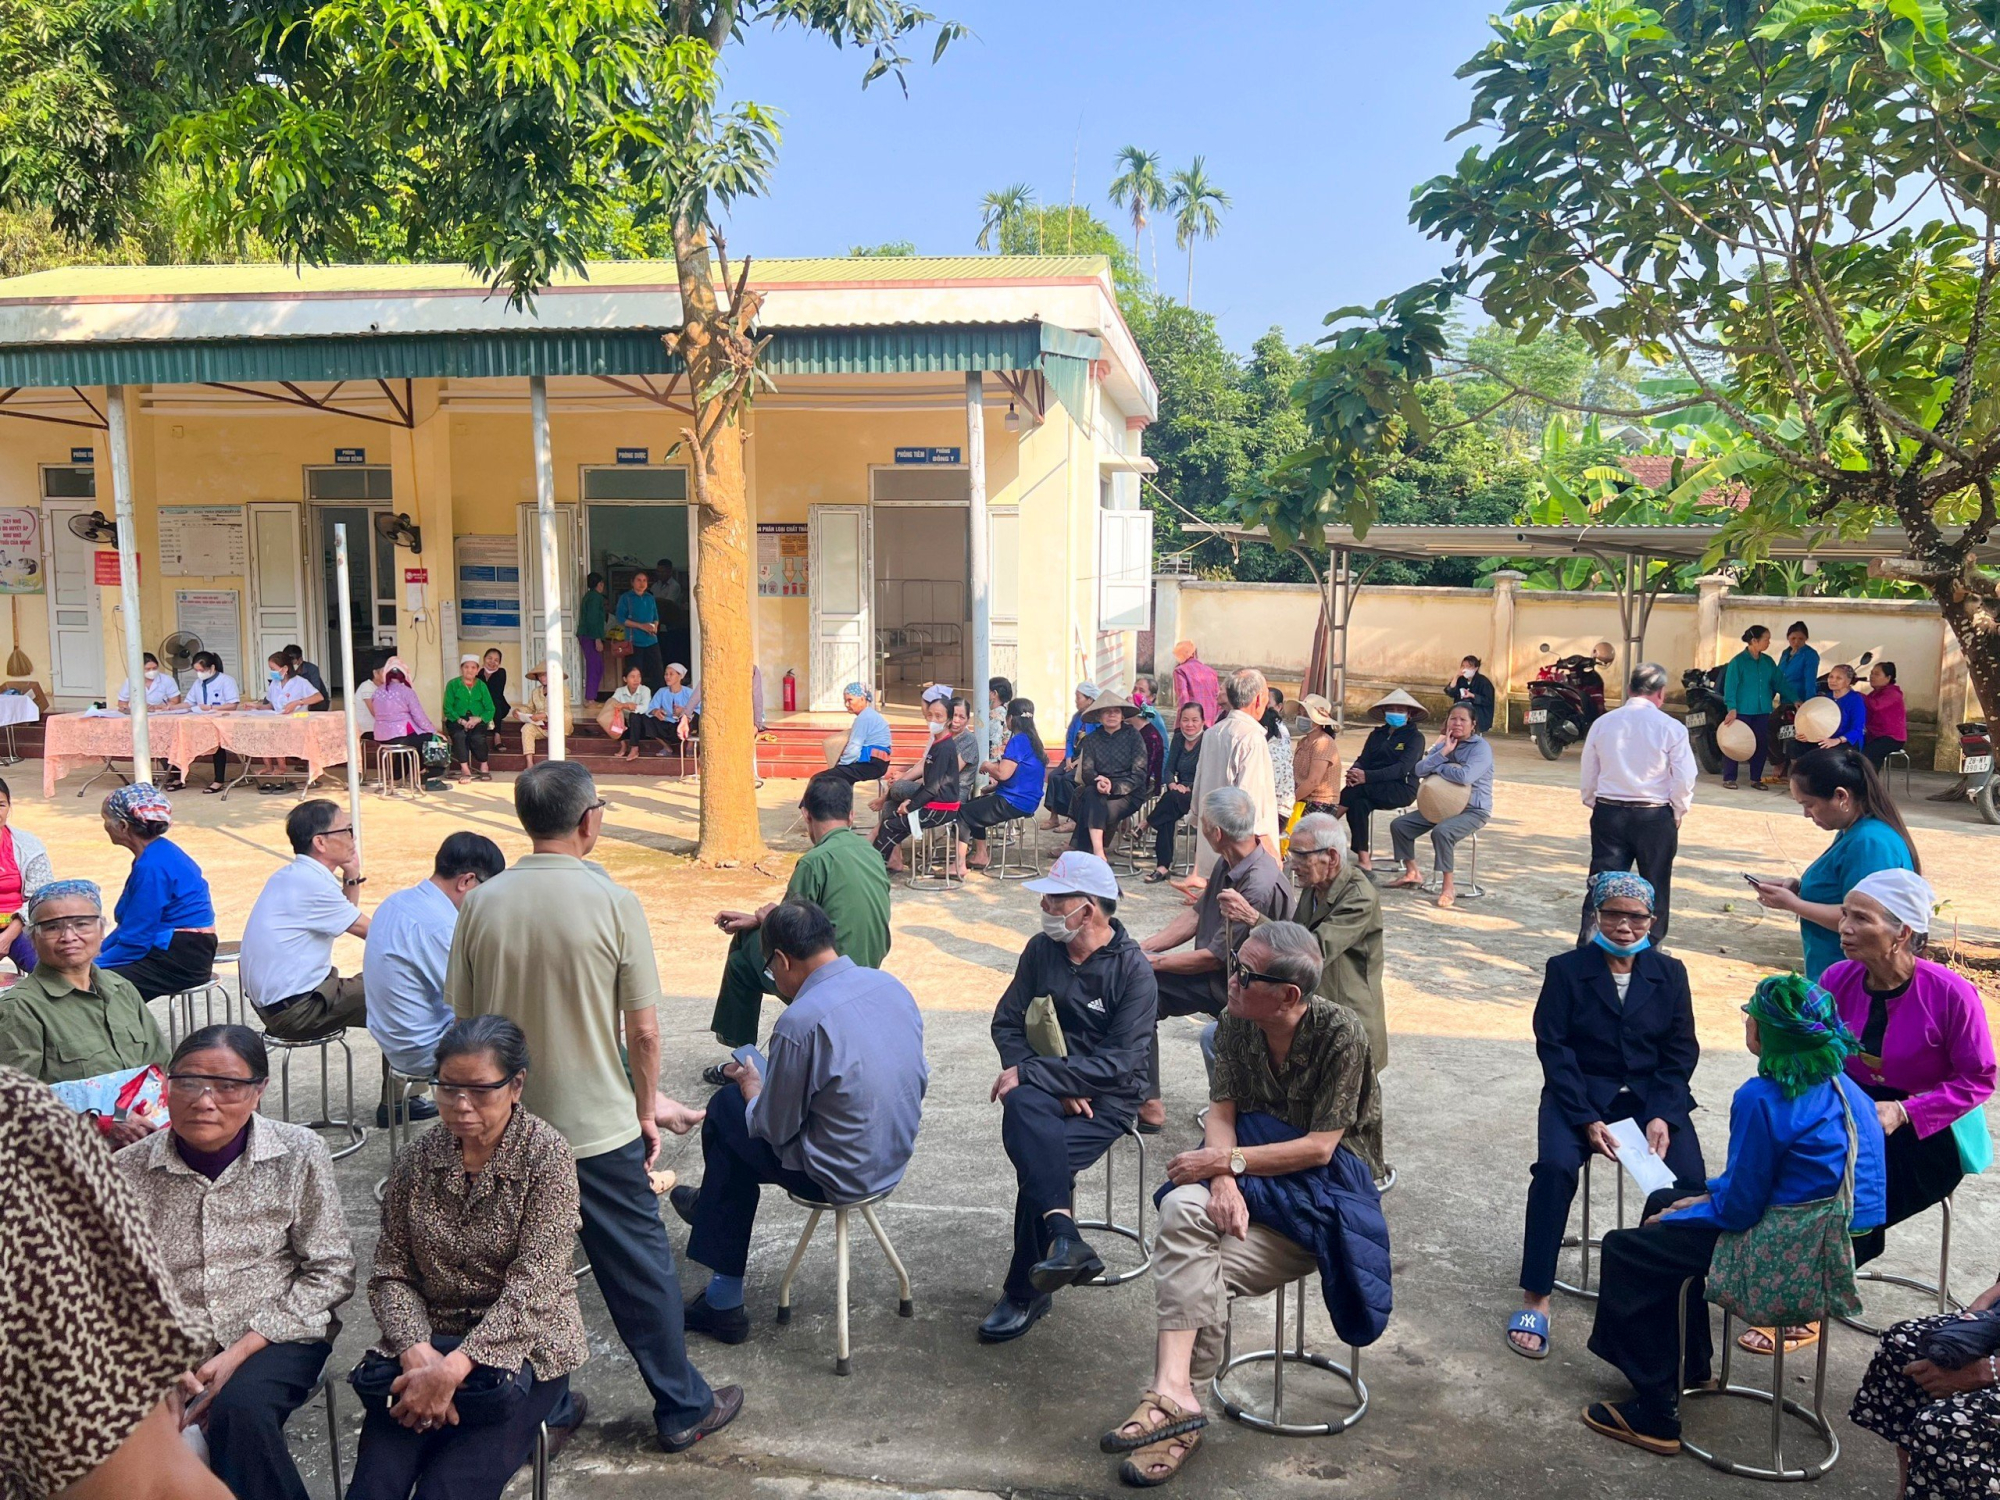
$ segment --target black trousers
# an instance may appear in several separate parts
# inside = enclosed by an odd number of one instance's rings
[[[1533,1163],[1527,1201],[1520,1285],[1529,1295],[1547,1295],[1552,1291],[1563,1237],[1589,1147],[1583,1132],[1570,1125],[1545,1093],[1539,1110],[1537,1160]],[[1672,1128],[1666,1160],[1678,1183],[1687,1184],[1689,1195],[1700,1193],[1707,1174],[1698,1139],[1693,1129]],[[1604,1123],[1637,1117],[1639,1101],[1630,1092],[1622,1092],[1605,1113]],[[1600,1160],[1599,1165],[1614,1174],[1623,1171],[1616,1162]]]
[[[308,1500],[308,1494],[289,1452],[284,1433],[285,1421],[304,1403],[317,1382],[332,1347],[327,1341],[271,1344],[245,1360],[207,1407],[206,1431],[212,1471],[233,1495],[261,1500]]]
[[[205,986],[212,981],[218,942],[215,932],[175,931],[168,948],[151,950],[139,959],[112,969],[137,987],[142,999],[147,1000]]]
[[[1106,832],[1130,815],[1141,800],[1136,794],[1125,795],[1102,794],[1091,784],[1077,789],[1071,805],[1075,828],[1070,847],[1088,852],[1093,848],[1089,835],[1091,829]]]
[[[648,740],[670,742],[678,739],[677,722],[671,718],[663,719],[653,717],[650,712],[631,714],[627,715],[625,737],[626,743],[636,743]]]
[[[1415,789],[1403,780],[1382,782],[1365,782],[1345,788],[1342,795],[1342,806],[1347,818],[1352,847],[1356,855],[1370,853],[1372,849],[1370,822],[1373,811],[1398,809],[1411,805],[1415,799]]]
[[[1158,868],[1172,868],[1178,821],[1188,814],[1190,807],[1190,792],[1169,789],[1161,794],[1148,817],[1148,822],[1155,835],[1155,861]]]
[[[1046,1214],[1056,1210],[1072,1211],[1075,1175],[1095,1163],[1125,1131],[1125,1122],[1101,1111],[1093,1116],[1064,1115],[1059,1098],[1036,1086],[1022,1084],[1003,1097],[1002,1145],[1016,1171],[1018,1184],[1014,1226],[1014,1251],[1004,1285],[1005,1296],[1023,1306],[1036,1296],[1028,1272],[1047,1252]]]
[[[1955,1139],[1948,1128],[1920,1140],[1912,1127],[1906,1124],[1885,1137],[1886,1214],[1885,1225],[1853,1238],[1856,1266],[1878,1258],[1885,1248],[1886,1228],[1910,1219],[1944,1200],[1957,1188],[1964,1174]],[[1879,1099],[1899,1099],[1900,1093],[1886,1088],[1869,1088],[1870,1096]]]
[[[1648,1226],[1612,1231],[1603,1238],[1600,1293],[1588,1349],[1622,1371],[1649,1412],[1665,1416],[1677,1410],[1680,1387],[1708,1380],[1712,1356],[1712,1335],[1704,1297],[1705,1279],[1720,1230],[1712,1226],[1683,1225],[1666,1218]],[[1650,1195],[1641,1218],[1664,1208],[1683,1194],[1677,1186]],[[1686,1367],[1678,1371],[1679,1321],[1684,1312],[1689,1321]],[[1683,1309],[1679,1288],[1691,1276],[1694,1280]]]
[[[1059,771],[1052,769],[1047,777],[1043,805],[1054,816],[1066,818],[1071,816],[1072,805],[1077,789],[1070,767],[1066,765]]]
[[[1212,972],[1189,974],[1156,971],[1155,976],[1158,995],[1155,1032],[1150,1047],[1148,1076],[1145,1098],[1151,1100],[1161,1097],[1160,1062],[1157,1020],[1198,1013],[1219,1017],[1225,1002],[1214,995],[1211,983],[1214,976]]]
[[[997,792],[987,792],[962,803],[959,817],[962,836],[972,841],[985,841],[993,829],[1006,822],[1032,816],[1032,809],[1025,812],[1008,802]]]
[[[1887,759],[1891,754],[1905,750],[1907,741],[1882,736],[1870,736],[1865,739],[1861,748],[1863,754],[1879,772],[1884,769]]]
[[[1670,806],[1597,801],[1590,818],[1591,849],[1589,871],[1592,876],[1604,870],[1635,871],[1655,889],[1654,920],[1649,935],[1654,946],[1665,945],[1669,929],[1672,865],[1678,849],[1678,827]],[[1596,926],[1586,889],[1577,946],[1588,943]]]
[[[825,1191],[806,1174],[784,1166],[769,1143],[752,1138],[748,1132],[743,1095],[733,1083],[712,1095],[702,1129],[703,1172],[686,1257],[724,1276],[743,1276],[763,1184],[775,1184],[801,1196],[825,1201]]]
[[[881,820],[872,840],[873,845],[886,859],[894,847],[910,838],[916,830],[933,828],[958,819],[961,808],[956,805],[930,804],[913,808],[907,813],[886,814]]]
[[[532,1457],[538,1427],[567,1402],[568,1376],[532,1383],[525,1397],[505,1422],[470,1427],[452,1426],[422,1434],[403,1426],[383,1409],[371,1409],[364,1420],[354,1474],[345,1500],[498,1500],[509,1479]],[[260,1494],[253,1490],[236,1490],[242,1500]]]
[[[482,723],[469,726],[454,724],[447,727],[454,760],[462,765],[483,764],[489,759],[493,732],[491,727]]]
[[[576,1164],[581,1198],[581,1240],[614,1325],[652,1395],[656,1428],[663,1435],[693,1428],[707,1415],[714,1401],[710,1388],[688,1359],[685,1346],[684,1305],[671,1246],[646,1171],[643,1139],[616,1150],[580,1159]]]
[[[626,662],[627,670],[632,666],[639,666],[644,684],[651,690],[656,691],[664,684],[664,659],[657,639],[650,645],[638,645],[635,638],[634,648]]]
[[[831,778],[845,781],[852,784],[881,779],[888,768],[888,762],[880,759],[865,758],[851,763],[829,767],[815,774],[812,779]]]

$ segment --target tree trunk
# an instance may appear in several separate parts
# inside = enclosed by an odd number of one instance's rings
[[[1192,301],[1193,255],[1192,240],[1188,247],[1187,277],[1185,305],[1191,309]]]
[[[686,432],[699,515],[699,557],[694,599],[701,627],[700,832],[697,860],[714,867],[748,863],[764,855],[755,791],[755,730],[751,706],[752,647],[749,596],[751,521],[743,463],[739,395],[735,387],[714,394],[711,386],[732,367],[732,346],[740,353],[749,317],[740,311],[733,316],[719,308],[705,227],[677,224],[674,242],[683,312],[682,333],[670,343],[687,363],[687,388],[693,395],[696,412],[694,428]]]
[[[1966,661],[1970,684],[1986,724],[2000,729],[2000,618],[1992,604],[1967,588],[1961,578],[1955,576],[1932,584],[1931,588],[1946,621],[1958,639]],[[1949,736],[1956,726],[1940,723],[1940,736]]]

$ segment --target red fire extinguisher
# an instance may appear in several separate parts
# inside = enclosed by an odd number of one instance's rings
[[[788,669],[783,678],[783,708],[786,713],[797,712],[797,680],[793,670]]]

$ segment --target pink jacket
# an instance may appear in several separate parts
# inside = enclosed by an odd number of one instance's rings
[[[1176,706],[1193,702],[1202,706],[1205,727],[1215,724],[1219,715],[1220,685],[1217,675],[1197,654],[1176,665],[1173,674]]]
[[[369,705],[375,721],[375,735],[378,743],[401,738],[413,733],[435,733],[435,729],[425,712],[413,688],[399,681],[390,681],[378,688]]]
[[[1846,1062],[1848,1074],[1863,1085],[1885,1086],[1907,1094],[1904,1107],[1919,1139],[1941,1131],[1994,1094],[1996,1075],[1995,1053],[1985,1012],[1973,985],[1942,965],[1919,958],[1910,986],[1901,997],[1890,1002],[1879,1072],[1858,1054]],[[1857,1037],[1862,1036],[1870,1009],[1862,963],[1843,959],[1827,967],[1819,981],[1835,999],[1842,1018]]]

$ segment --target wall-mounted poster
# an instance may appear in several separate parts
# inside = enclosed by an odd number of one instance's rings
[[[758,525],[758,593],[760,597],[806,597],[808,593],[808,566],[809,546],[808,527],[803,524],[765,523]]]
[[[40,513],[35,508],[0,508],[0,594],[41,594],[47,592],[42,559]]]
[[[238,505],[162,506],[158,513],[160,544],[160,571],[165,576],[238,577],[246,572],[247,532],[244,510]]]
[[[510,535],[464,535],[456,538],[458,634],[461,639],[510,640],[518,638],[521,630],[522,593],[518,539]]]
[[[176,630],[194,635],[202,642],[201,649],[215,653],[222,659],[226,670],[239,671],[242,664],[241,625],[241,596],[238,590],[187,591],[178,589],[174,594]]]

